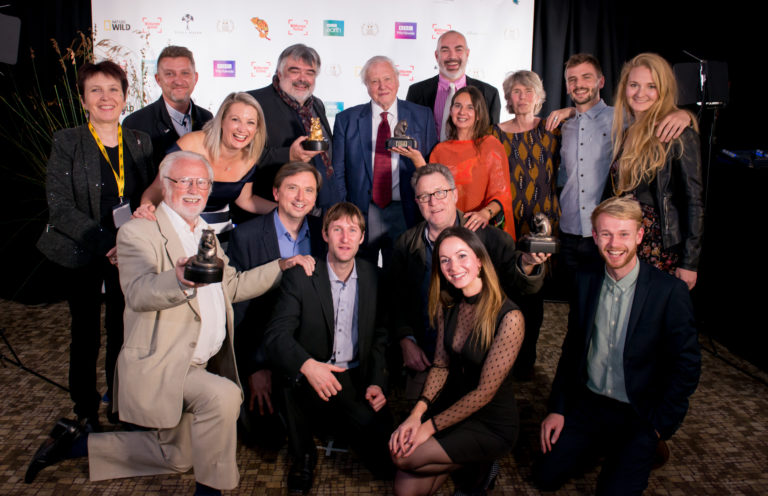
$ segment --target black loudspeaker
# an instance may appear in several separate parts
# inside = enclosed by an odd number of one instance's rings
[[[678,85],[678,105],[689,105],[703,102],[710,106],[725,106],[729,101],[728,78],[728,68],[727,63],[718,61],[703,61],[701,62],[681,63],[675,64],[673,68]]]
[[[21,23],[21,19],[16,17],[0,14],[0,63],[16,64],[17,60],[20,36]]]

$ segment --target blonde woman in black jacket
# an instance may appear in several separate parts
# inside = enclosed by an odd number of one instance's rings
[[[661,142],[655,135],[656,124],[678,109],[676,105],[677,87],[672,69],[663,57],[650,53],[641,53],[626,63],[622,71],[617,93],[613,126],[614,160],[605,192],[617,195],[631,194],[640,202],[643,209],[644,237],[637,254],[641,259],[682,279],[691,290],[696,283],[700,255],[704,213],[701,172],[700,145],[696,121],[677,138],[668,143]]]

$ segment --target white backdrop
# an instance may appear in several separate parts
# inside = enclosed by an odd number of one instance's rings
[[[156,100],[161,92],[154,80],[157,54],[168,44],[184,45],[193,51],[200,80],[192,97],[196,103],[215,113],[221,101],[229,92],[250,90],[270,85],[279,53],[290,44],[303,43],[317,49],[323,63],[314,93],[325,102],[330,123],[338,111],[369,100],[359,76],[361,65],[373,55],[391,56],[400,69],[399,97],[404,99],[410,84],[438,74],[434,54],[437,37],[446,30],[455,29],[465,34],[470,51],[467,74],[498,87],[503,101],[502,80],[509,71],[531,68],[534,0],[390,0],[384,3],[365,0],[290,0],[286,1],[212,0],[92,0],[94,47],[96,59],[111,58],[127,70],[130,84],[126,114]],[[509,116],[502,108],[502,120]]]

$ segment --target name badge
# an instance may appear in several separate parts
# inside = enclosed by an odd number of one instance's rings
[[[114,224],[117,229],[121,228],[120,227],[131,219],[131,213],[130,202],[126,200],[123,200],[119,203],[113,207],[112,211]]]

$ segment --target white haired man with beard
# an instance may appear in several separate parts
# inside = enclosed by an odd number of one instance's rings
[[[245,272],[238,272],[230,266],[217,241],[217,253],[225,262],[222,282],[204,285],[184,279],[184,265],[197,252],[202,232],[208,225],[199,217],[208,198],[213,180],[213,170],[205,158],[195,153],[180,151],[168,155],[160,165],[159,173],[163,179],[163,199],[156,210],[156,220],[134,219],[122,226],[116,239],[121,284],[125,297],[125,340],[117,362],[115,408],[123,421],[150,429],[96,434],[82,432],[80,425],[68,419],[60,420],[47,440],[34,456],[25,480],[30,483],[40,470],[64,458],[88,456],[91,480],[182,472],[194,468],[197,495],[221,494],[221,490],[234,489],[240,480],[236,460],[236,423],[243,398],[234,360],[232,303],[262,295],[280,281],[281,268],[302,264],[298,258],[270,262]]]

